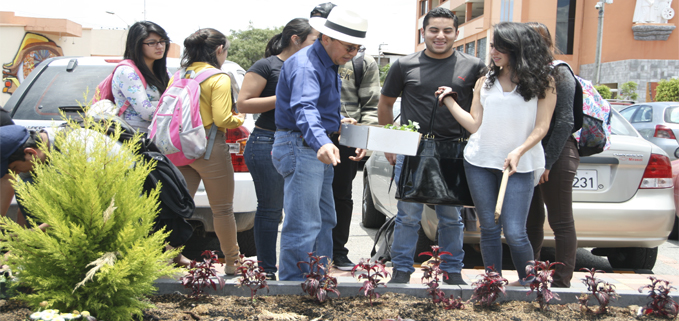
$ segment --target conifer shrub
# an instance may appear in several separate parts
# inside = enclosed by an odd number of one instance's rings
[[[170,265],[170,261],[180,249],[164,251],[166,231],[153,232],[154,219],[158,213],[159,187],[147,194],[142,191],[143,181],[156,164],[143,161],[136,152],[139,147],[137,138],[116,147],[120,130],[108,138],[102,136],[109,124],[100,124],[88,118],[84,125],[92,130],[82,129],[80,125],[72,121],[67,124],[66,129],[54,132],[55,142],[50,151],[46,150],[44,141],[40,147],[47,155],[47,162],[34,165],[34,184],[29,184],[20,180],[13,182],[17,197],[24,200],[25,206],[35,219],[27,219],[32,224],[46,223],[50,225],[44,232],[39,229],[25,229],[6,217],[0,218],[0,223],[5,249],[9,250],[6,261],[18,279],[18,285],[30,289],[18,297],[37,309],[42,301],[47,301],[50,307],[63,311],[88,310],[101,319],[109,321],[128,320],[141,316],[142,310],[153,306],[144,298],[156,290],[152,282],[160,277],[175,274],[179,270]]]

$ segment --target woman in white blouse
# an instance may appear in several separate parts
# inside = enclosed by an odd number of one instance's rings
[[[131,26],[128,33],[124,58],[133,61],[138,70],[128,66],[120,66],[115,70],[112,81],[112,92],[115,99],[115,105],[124,110],[121,117],[137,130],[147,132],[161,95],[165,91],[170,77],[166,67],[166,60],[168,48],[170,42],[164,29],[155,23],[148,21],[139,21]]]
[[[481,230],[481,250],[485,268],[502,272],[502,250],[501,233],[504,233],[505,239],[510,248],[513,262],[519,276],[519,284],[526,284],[526,266],[533,258],[532,248],[526,233],[526,221],[535,183],[534,179],[543,173],[545,161],[541,141],[548,131],[556,100],[552,70],[549,65],[553,58],[550,51],[538,33],[521,23],[503,22],[494,26],[493,41],[490,45],[490,70],[486,76],[479,79],[476,84],[471,110],[467,113],[454,100],[451,88],[441,86],[436,93],[459,123],[472,134],[464,151],[465,169],[470,190],[479,218]],[[495,224],[494,213],[504,169],[508,171],[509,177],[499,222]]]

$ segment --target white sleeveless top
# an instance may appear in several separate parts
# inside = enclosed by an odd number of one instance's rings
[[[480,100],[483,110],[482,122],[477,132],[471,135],[464,151],[465,160],[471,164],[480,167],[502,170],[505,159],[510,152],[525,142],[527,138],[534,129],[537,115],[537,96],[526,102],[516,90],[516,86],[511,93],[504,93],[498,79],[491,88],[481,87]],[[517,168],[517,172],[524,173],[535,171],[538,179],[544,170],[545,160],[542,144],[539,142],[520,158]]]

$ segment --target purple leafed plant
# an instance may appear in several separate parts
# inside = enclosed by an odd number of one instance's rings
[[[236,284],[240,287],[245,286],[251,290],[251,300],[254,304],[255,299],[254,298],[258,290],[266,288],[268,294],[269,289],[265,271],[259,267],[256,261],[251,259],[245,259],[245,255],[239,255],[241,265],[237,268],[236,273],[239,277]]]
[[[371,307],[373,304],[373,298],[379,298],[380,294],[376,292],[376,288],[381,285],[386,287],[386,284],[381,284],[382,280],[390,275],[390,273],[386,271],[385,266],[381,261],[376,261],[361,259],[357,265],[351,271],[353,277],[357,278],[359,281],[364,279],[363,286],[358,290],[364,292],[364,296],[368,296]],[[356,276],[357,271],[362,273]]]
[[[536,300],[539,304],[541,310],[545,310],[548,306],[550,300],[553,299],[560,300],[558,294],[552,292],[550,288],[551,286],[553,274],[555,273],[554,266],[559,265],[564,265],[562,262],[555,262],[551,263],[548,261],[542,261],[536,260],[531,262],[526,266],[527,278],[534,277],[533,281],[530,284],[530,291],[527,295],[536,292],[537,296]]]
[[[615,290],[615,286],[595,277],[595,273],[605,273],[604,271],[585,268],[580,269],[589,273],[582,280],[590,293],[583,293],[578,299],[582,312],[591,313],[593,312],[588,305],[590,297],[596,298],[599,304],[599,308],[596,312],[596,314],[602,314],[606,313],[611,300],[616,299],[618,295]]]
[[[497,299],[501,293],[506,295],[505,287],[508,283],[508,280],[502,277],[499,273],[495,271],[494,266],[492,266],[483,274],[479,275],[480,279],[472,283],[473,290],[472,297],[469,299],[483,306],[490,307]]]
[[[653,315],[672,319],[676,318],[679,311],[679,304],[672,299],[669,294],[675,287],[668,285],[671,283],[665,280],[659,279],[653,276],[647,278],[651,280],[651,284],[643,286],[638,289],[640,293],[645,289],[649,289],[649,297],[651,300],[642,310],[642,314],[645,315],[653,314]]]
[[[446,310],[451,309],[464,309],[464,304],[459,296],[456,300],[451,294],[450,298],[446,298],[445,293],[439,288],[441,279],[442,276],[448,278],[447,272],[440,269],[441,263],[446,262],[440,257],[443,255],[453,255],[449,252],[445,251],[440,251],[440,247],[433,244],[431,253],[429,251],[420,253],[419,256],[431,256],[431,259],[427,261],[427,265],[421,268],[423,272],[422,280],[427,286],[427,291],[431,297],[434,304],[441,303]]]
[[[328,298],[328,293],[335,293],[339,298],[340,292],[336,289],[337,285],[337,279],[328,274],[328,267],[320,261],[328,258],[324,256],[315,256],[313,252],[309,252],[309,262],[302,261],[298,262],[297,266],[301,271],[304,264],[309,265],[309,272],[305,275],[306,279],[301,285],[304,292],[315,298],[322,303]]]
[[[215,251],[206,250],[202,254],[203,258],[202,262],[198,262],[193,259],[190,263],[188,271],[188,275],[180,278],[181,283],[184,287],[189,288],[193,291],[189,296],[195,298],[205,293],[203,288],[211,286],[215,291],[217,288],[217,284],[213,279],[213,277],[217,279],[220,289],[224,288],[225,283],[224,279],[218,276],[214,266],[216,264],[220,264]]]

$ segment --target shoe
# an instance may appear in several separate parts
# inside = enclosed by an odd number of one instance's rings
[[[410,280],[411,276],[411,273],[399,271],[400,270],[393,270],[393,274],[390,281],[387,283],[392,284],[408,284]]]
[[[344,271],[351,271],[355,266],[355,265],[351,260],[350,261],[346,255],[338,255],[333,258],[333,266],[337,269]]]
[[[277,280],[277,276],[276,276],[275,272],[266,272],[266,280],[272,281],[276,281]]]
[[[447,280],[444,276],[444,283],[448,284],[449,285],[467,285],[467,284],[463,279],[461,273],[448,273],[448,277]]]

